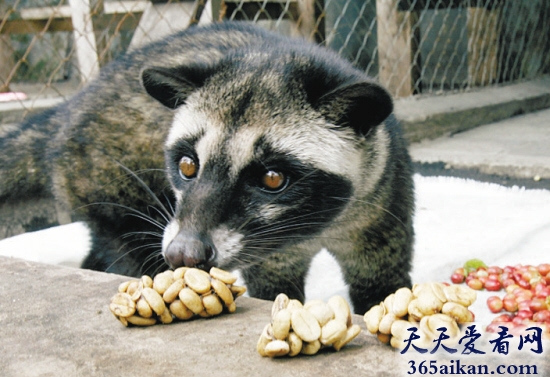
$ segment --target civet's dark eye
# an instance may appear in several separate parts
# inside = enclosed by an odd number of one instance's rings
[[[179,171],[180,175],[183,179],[187,180],[195,178],[198,172],[198,166],[194,160],[194,159],[188,156],[185,156],[180,159],[179,164]]]
[[[288,179],[283,172],[272,170],[267,170],[261,178],[261,184],[262,188],[268,191],[277,192],[282,191],[286,187]]]

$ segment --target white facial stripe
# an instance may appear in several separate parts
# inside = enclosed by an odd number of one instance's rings
[[[368,167],[363,167],[360,171],[361,173],[355,176],[354,182],[355,192],[355,197],[360,198],[369,193],[373,190],[381,178],[385,171],[387,162],[390,139],[387,131],[383,126],[376,129],[375,133],[372,137],[374,140],[369,144],[375,147],[373,151],[369,152],[369,157],[365,158],[370,161]]]
[[[197,155],[199,160],[199,164],[204,165],[212,156],[220,153],[222,144],[224,140],[224,132],[222,127],[217,127],[213,126],[208,128],[208,129],[195,145],[195,151]],[[203,169],[199,169],[199,177],[201,174]]]
[[[219,153],[225,135],[223,125],[216,124],[216,122],[200,112],[193,110],[192,106],[183,105],[176,113],[169,133],[165,144],[166,148],[170,148],[180,140],[200,137],[195,145],[195,151],[198,157],[200,164],[204,164],[210,159],[213,154]],[[199,175],[201,174],[201,170],[199,170]]]
[[[212,231],[211,234],[212,241],[217,251],[216,261],[218,265],[222,266],[241,251],[243,247],[242,246],[241,241],[244,236],[241,234],[236,232],[229,229],[225,226],[220,226],[220,227]]]
[[[376,154],[377,160],[373,165],[370,170],[369,175],[373,178],[372,182],[378,182],[378,181],[384,172],[386,168],[386,163],[388,159],[388,155],[390,144],[390,137],[387,130],[383,127],[379,127],[376,131],[376,138],[378,142],[374,142],[376,150]]]
[[[351,179],[355,177],[361,163],[361,152],[355,147],[351,134],[347,141],[345,135],[346,130],[331,130],[323,125],[310,124],[308,128],[290,127],[283,128],[276,133],[268,133],[265,138],[275,149],[293,156],[302,161],[322,170]]]
[[[165,228],[164,230],[162,242],[162,254],[164,255],[170,243],[177,235],[179,231],[179,226],[176,220],[172,220]]]
[[[184,105],[177,109],[168,135],[166,140],[165,145],[168,148],[174,145],[179,140],[192,138],[197,136],[204,132],[208,122],[206,118],[201,113],[194,110],[192,106]]]
[[[279,205],[271,204],[268,204],[261,206],[258,211],[257,215],[265,221],[267,222],[272,221],[278,217],[279,217],[287,211],[287,208],[284,207]]]
[[[245,127],[237,131],[230,144],[230,150],[227,152],[231,160],[231,168],[230,173],[232,177],[236,177],[244,167],[250,163],[254,156],[254,146],[256,142],[261,136],[263,133],[261,127]]]

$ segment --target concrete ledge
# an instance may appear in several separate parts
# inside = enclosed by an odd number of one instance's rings
[[[550,77],[546,76],[541,78],[526,82],[504,86],[484,88],[475,91],[431,97],[413,97],[395,100],[395,112],[397,117],[402,123],[407,139],[411,142],[416,142],[426,139],[433,139],[504,119],[517,115],[531,112],[550,107]]]
[[[49,376],[91,377],[96,376],[136,377],[149,376],[308,376],[408,376],[410,371],[410,360],[415,360],[417,367],[423,360],[433,360],[440,365],[450,365],[451,360],[461,359],[461,363],[488,365],[493,371],[499,364],[536,365],[539,375],[546,375],[543,370],[549,370],[550,359],[544,355],[535,355],[528,350],[511,352],[507,357],[490,355],[490,349],[483,357],[440,354],[420,354],[410,350],[405,356],[384,345],[365,331],[339,352],[325,350],[314,356],[274,359],[262,358],[256,351],[256,342],[263,328],[270,320],[271,302],[244,297],[239,298],[237,312],[216,317],[143,328],[125,328],[109,313],[108,304],[119,283],[128,279],[122,276],[58,266],[38,264],[12,258],[0,257],[0,295],[0,327],[2,331],[0,373],[2,377]],[[361,316],[354,316],[353,321],[365,328]]]
[[[451,137],[443,137],[432,140],[425,140],[410,145],[410,152],[414,161],[426,163],[434,163],[441,162],[450,167],[458,169],[475,169],[484,174],[512,177],[523,179],[550,179],[550,127],[550,109],[545,109],[484,125],[468,131],[455,134]]]
[[[11,258],[0,257],[0,289],[1,295],[0,326],[2,330],[0,373],[2,377],[29,376],[115,376],[119,377],[158,376],[344,376],[357,375],[358,370],[368,371],[376,375],[400,375],[387,372],[397,354],[389,348],[382,345],[373,337],[363,333],[340,352],[324,352],[316,356],[274,360],[263,358],[256,352],[256,342],[263,328],[270,320],[271,302],[244,297],[237,299],[238,312],[217,317],[143,328],[124,328],[113,316],[107,306],[119,283],[129,279],[122,276],[66,267],[38,264]],[[361,324],[363,318],[355,316],[354,321]]]
[[[37,113],[58,105],[66,101],[63,97],[55,97],[53,98],[32,99],[23,101],[19,101],[0,103],[0,125],[14,123],[18,123],[29,113]]]

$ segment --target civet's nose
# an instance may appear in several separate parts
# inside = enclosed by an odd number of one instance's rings
[[[173,268],[176,268],[184,266],[189,267],[193,267],[208,270],[213,266],[213,261],[215,253],[212,243],[195,233],[185,231],[181,231],[169,244],[164,254],[165,261]]]

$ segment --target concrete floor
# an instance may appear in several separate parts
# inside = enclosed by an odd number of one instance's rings
[[[444,137],[412,144],[410,150],[413,160],[422,163],[433,163],[442,162],[447,169],[475,169],[484,174],[513,177],[538,181],[550,179],[550,108],[527,114],[517,116]]]

